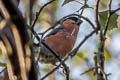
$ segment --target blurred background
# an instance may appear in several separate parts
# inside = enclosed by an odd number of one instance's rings
[[[94,53],[98,51],[99,40],[99,36],[95,34],[87,40],[80,48],[77,54],[71,60],[71,58],[66,61],[66,63],[70,70],[70,80],[96,80],[93,70],[83,75],[80,75],[80,74],[89,69],[93,67],[94,67]],[[109,30],[107,34],[107,38],[105,42],[105,71],[107,74],[112,73],[110,74],[112,75],[108,76],[108,80],[120,80],[120,58],[120,17],[115,20],[115,21],[117,24],[117,26],[113,26],[112,29]],[[76,11],[80,9],[83,5],[81,5],[84,4],[84,0],[76,0],[80,2],[72,1],[64,5],[63,6],[64,0],[57,0],[53,3],[48,5],[42,12],[35,26],[35,31],[38,32],[42,32],[49,28],[50,27],[57,21],[63,17],[69,14],[76,13]],[[92,31],[94,30],[92,28],[85,20],[80,27],[80,29],[77,41],[75,46],[77,46],[84,38],[86,36]],[[20,0],[19,8],[23,14],[24,17],[28,18],[28,11],[29,7],[28,0]],[[36,0],[33,7],[33,19],[35,19],[36,12],[46,3],[50,1],[48,0]],[[95,20],[94,9],[91,8],[86,8],[83,13],[82,15],[88,18],[95,24]],[[55,67],[52,66],[52,69],[50,64],[39,64],[40,66],[40,78],[46,74]],[[59,69],[54,73],[54,77],[57,79],[55,80],[65,80],[65,76],[62,70],[63,69]],[[100,10],[101,12],[106,10],[108,9],[107,5],[108,5],[109,0],[101,0],[100,6]],[[120,8],[120,0],[113,0],[112,3],[112,10],[119,8]],[[89,7],[93,7],[94,8],[95,4],[95,0],[88,0],[87,5],[88,3]],[[49,77],[44,80],[54,80],[50,77]],[[115,14],[120,15],[120,11]],[[81,4],[79,2],[83,3]],[[35,41],[36,43],[36,40]]]

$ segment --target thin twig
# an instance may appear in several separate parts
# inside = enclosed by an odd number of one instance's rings
[[[96,32],[97,32],[97,29],[96,29],[93,31],[83,39],[80,43],[69,55],[72,57],[77,54],[77,52],[81,46],[82,46],[84,42]]]
[[[115,13],[120,10],[120,8],[117,8],[117,9],[111,12],[111,16],[112,15]]]
[[[80,74],[81,75],[83,75],[89,72],[94,70],[96,68],[92,67],[94,68],[91,68],[87,70]]]
[[[93,7],[89,7],[87,3],[87,0],[85,0],[84,3],[85,4],[81,3],[80,4],[84,5],[82,7],[76,11],[74,12],[78,12],[82,9],[81,13],[82,15],[85,8],[89,8],[94,9]],[[74,1],[77,2],[79,3],[80,2],[78,1]]]
[[[56,67],[45,75],[46,76],[44,76],[39,80],[43,80],[50,75],[57,70],[60,66],[58,66]]]
[[[99,12],[98,11],[100,0],[96,0],[95,7],[95,14],[96,24],[99,31],[101,28],[101,26],[99,22],[98,15]]]
[[[84,4],[76,0],[74,1],[78,3],[80,3],[78,4],[84,5]]]
[[[0,71],[0,74],[4,72],[7,68],[6,66],[5,68]]]
[[[109,6],[108,17],[106,21],[104,34],[105,36],[108,29],[109,23],[111,16],[111,8],[112,0],[110,0]]]
[[[53,54],[59,61],[63,61],[62,60],[59,56],[60,55],[56,55],[58,54],[50,48],[44,41],[41,41],[41,43]]]
[[[32,30],[33,30],[36,23],[40,15],[40,14],[45,7],[55,1],[57,0],[53,0],[49,2],[42,6],[39,11],[36,15],[36,17],[34,21],[32,26]]]
[[[36,15],[36,17],[34,21],[32,26],[29,28],[32,33],[36,38],[39,42],[41,40],[38,35],[34,30],[34,27],[40,15],[40,14],[45,7],[55,1],[56,0],[53,0],[49,2],[42,6],[39,11]]]
[[[58,56],[60,55],[55,54],[57,53],[53,51],[46,43],[42,41],[42,43],[50,52],[51,50],[51,52],[61,63],[62,59]],[[62,64],[65,69],[66,73],[66,80],[69,80],[69,71],[67,65],[63,62]]]
[[[84,6],[79,9],[83,9],[82,10],[80,14],[81,15],[82,15],[85,8],[85,6],[87,3],[87,1],[84,1]]]

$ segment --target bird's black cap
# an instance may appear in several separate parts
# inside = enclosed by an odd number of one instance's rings
[[[69,17],[65,20],[69,19],[73,20],[77,23],[78,27],[83,21],[79,19],[77,18],[79,17]]]

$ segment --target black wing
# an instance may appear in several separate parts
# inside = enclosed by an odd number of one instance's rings
[[[59,32],[63,31],[64,28],[61,26],[57,28],[56,28],[49,33],[49,34],[45,36],[43,40],[44,40],[48,37],[52,35],[54,35]]]

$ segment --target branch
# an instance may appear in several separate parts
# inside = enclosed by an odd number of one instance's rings
[[[104,36],[105,36],[108,29],[109,23],[111,16],[111,8],[112,0],[110,0],[109,6],[108,17],[106,21],[105,27]]]
[[[110,1],[109,8],[108,18],[107,19],[105,27],[106,26],[105,32],[103,34],[103,29],[101,27],[100,23],[98,19],[98,14],[99,12],[98,11],[100,0],[96,0],[95,8],[95,12],[96,24],[99,31],[100,29],[100,44],[98,50],[98,52],[96,52],[96,56],[94,57],[95,63],[95,72],[97,79],[98,80],[107,80],[107,77],[105,77],[104,66],[104,59],[105,61],[104,54],[104,49],[105,35],[108,28],[109,23],[108,25],[110,19],[111,5],[112,1]]]
[[[60,55],[56,55],[58,54],[50,48],[43,40],[41,43],[54,55],[59,61],[63,61],[62,60],[59,56]]]
[[[34,27],[40,15],[40,14],[45,7],[55,1],[57,0],[51,0],[51,1],[42,6],[39,11],[36,15],[36,17],[34,21],[32,26],[31,27],[33,31],[34,29]]]
[[[8,68],[6,67],[0,71],[0,74],[6,70]]]
[[[34,30],[34,27],[40,15],[40,14],[45,7],[55,1],[56,0],[53,0],[49,2],[42,6],[39,11],[36,15],[36,17],[34,21],[32,26],[29,28],[28,26],[28,28],[36,38],[39,42],[41,40],[38,35]]]
[[[33,13],[33,7],[35,3],[37,0],[29,0],[29,22],[30,26],[32,25],[33,15],[32,17]]]
[[[52,54],[61,62],[62,62],[62,59],[56,54],[56,52],[53,51],[46,43],[42,41],[42,43],[48,50],[51,51]],[[69,71],[67,65],[64,62],[62,64],[65,69],[66,72],[66,80],[69,80]],[[38,58],[39,58],[39,57]],[[38,59],[39,60],[39,59]]]
[[[95,5],[95,14],[96,24],[99,31],[101,28],[101,26],[99,22],[98,15],[99,12],[98,11],[100,0],[96,0]]]
[[[43,37],[45,33],[52,29],[53,29],[58,25],[64,21],[66,19],[72,16],[78,16],[76,17],[81,18],[88,22],[92,27],[95,31],[96,26],[95,28],[95,26],[89,19],[81,15],[75,14],[72,14],[68,15],[62,18],[58,21],[51,27],[49,28],[45,31],[41,33],[37,33],[40,35],[42,35],[42,37]],[[42,38],[41,37],[41,39],[42,39]]]
[[[120,10],[120,8],[117,8],[117,9],[111,12],[111,16],[112,15],[115,13]]]
[[[83,10],[83,9],[87,8],[94,9],[93,7],[90,7],[87,3],[88,0],[83,1],[86,2],[84,4],[79,2],[80,1],[74,1],[79,3],[84,6],[81,7],[81,8],[74,12],[78,12],[82,9]],[[84,11],[81,11],[81,12],[82,13]]]
[[[61,65],[54,68],[54,69],[49,72],[44,76],[39,80],[44,80],[46,78],[58,69]]]
[[[91,71],[94,71],[95,68],[93,68],[95,67],[91,68],[87,70],[80,74],[81,75],[83,75]]]

